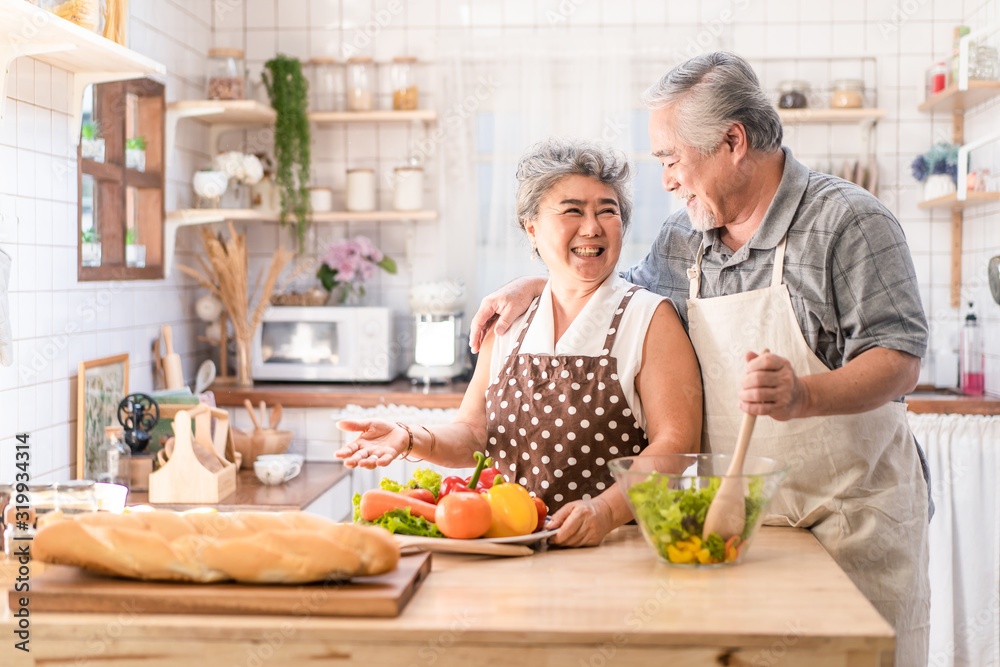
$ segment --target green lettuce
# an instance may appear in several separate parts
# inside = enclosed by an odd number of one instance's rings
[[[427,468],[418,468],[412,473],[412,478],[408,485],[411,486],[423,488],[431,492],[436,499],[438,498],[442,479],[441,475]]]
[[[404,487],[404,486],[395,481],[388,478],[383,477],[379,483],[380,488],[388,491],[395,492],[400,492]]]
[[[413,516],[408,508],[391,510],[373,522],[364,521],[360,515],[361,493],[356,493],[353,498],[354,512],[353,518],[355,523],[381,526],[392,533],[442,538],[444,536],[434,523],[428,521],[422,517]]]

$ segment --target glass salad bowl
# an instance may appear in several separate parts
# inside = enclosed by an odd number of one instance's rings
[[[716,533],[703,537],[702,532],[707,511],[730,464],[731,456],[716,454],[675,454],[656,456],[636,456],[613,459],[608,464],[646,540],[654,549],[661,560],[671,565],[695,567],[711,567],[737,564],[742,562],[762,521],[768,505],[777,491],[788,468],[787,464],[768,458],[747,456],[740,480],[744,488],[746,523],[742,533],[724,540]]]

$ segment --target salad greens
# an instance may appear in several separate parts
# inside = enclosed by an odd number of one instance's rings
[[[360,516],[361,493],[356,493],[353,498],[354,512],[354,522],[369,525],[379,525],[394,533],[409,535],[436,537],[440,538],[444,537],[435,524],[422,517],[412,515],[408,508],[398,509],[388,512],[374,522],[363,521]],[[442,476],[428,468],[419,468],[414,471],[410,481],[404,484],[395,481],[388,478],[382,478],[379,483],[380,488],[394,492],[399,492],[407,488],[424,488],[434,495],[435,500],[439,494]]]
[[[649,536],[662,558],[674,563],[709,565],[736,560],[741,545],[754,529],[765,503],[763,495],[763,478],[755,478],[751,481],[746,499],[746,522],[743,534],[725,541],[714,532],[706,540],[702,540],[702,532],[707,511],[719,488],[722,479],[713,477],[706,486],[677,489],[670,488],[670,479],[652,475],[648,480],[634,484],[628,491],[638,521]]]

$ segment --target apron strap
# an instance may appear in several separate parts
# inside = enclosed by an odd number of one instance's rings
[[[783,262],[785,254],[787,235],[782,238],[782,239],[776,248],[774,257],[774,261],[772,269],[772,275],[771,286],[777,286],[782,283],[783,273]]]
[[[689,291],[689,299],[696,299],[699,297],[700,287],[700,266],[704,251],[704,241],[698,249],[694,265],[687,269],[687,276],[690,282]]]
[[[540,297],[536,297],[529,307],[528,316],[524,326],[521,331],[509,356],[516,356],[519,352],[521,346],[526,333],[532,322],[534,316],[537,311],[540,301]]]
[[[621,320],[630,300],[636,291],[643,289],[639,286],[632,286],[625,294],[622,298],[613,316],[606,338],[601,356],[609,356],[617,335]]]

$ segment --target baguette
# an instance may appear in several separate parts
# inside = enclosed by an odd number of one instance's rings
[[[262,512],[228,513],[155,511],[124,514],[90,513],[46,524],[35,537],[32,550],[34,558],[45,563],[77,566],[100,574],[147,580],[201,582],[237,581],[247,583],[278,583],[295,584],[380,574],[396,568],[400,550],[390,533],[379,527],[335,523],[320,517],[299,512],[276,513]]]

